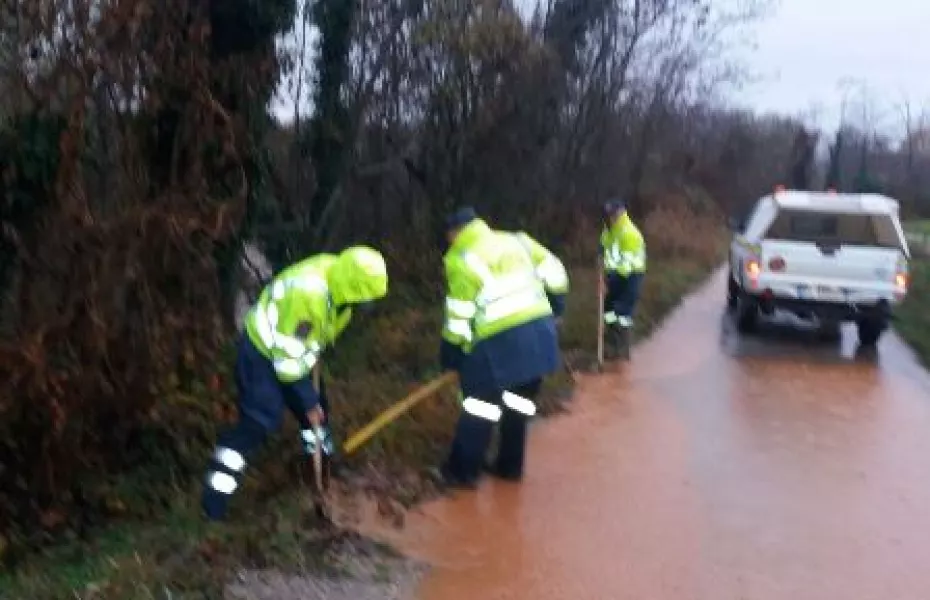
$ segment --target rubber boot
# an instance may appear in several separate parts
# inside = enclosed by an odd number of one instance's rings
[[[205,515],[209,521],[217,522],[226,520],[230,496],[218,493],[206,487],[201,497],[201,507]]]
[[[632,326],[617,325],[616,330],[617,344],[618,348],[617,357],[622,360],[629,360],[631,356]]]
[[[613,331],[615,326],[612,324],[605,324],[603,332],[603,356],[605,361],[613,360],[617,355],[616,338]]]
[[[611,324],[606,329],[605,354],[605,359],[610,360],[621,358],[624,356],[624,336],[621,327],[615,324]]]
[[[435,474],[445,487],[452,488],[472,489],[477,487],[478,481],[482,473],[482,467],[487,447],[491,440],[493,432],[493,424],[489,421],[463,411],[460,415],[450,452],[445,462]]]
[[[494,464],[491,473],[498,478],[510,481],[521,481],[523,473],[525,457],[528,421],[527,417],[509,408],[505,408],[500,423],[500,442],[497,459]]]

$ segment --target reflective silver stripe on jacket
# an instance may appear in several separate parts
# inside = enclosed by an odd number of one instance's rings
[[[306,344],[301,340],[277,330],[279,316],[276,302],[282,301],[289,289],[300,289],[306,291],[328,294],[328,287],[323,279],[314,275],[275,280],[271,285],[269,298],[264,306],[260,303],[255,307],[256,315],[255,323],[258,335],[269,350],[280,350],[288,356],[275,358],[271,361],[277,373],[294,377],[315,366],[322,348],[318,342],[312,341]]]
[[[514,235],[526,252],[531,270],[527,272],[496,277],[484,261],[475,254],[467,251],[462,253],[462,257],[466,264],[482,283],[482,287],[474,301],[470,301],[451,297],[446,298],[446,329],[466,341],[474,340],[473,326],[490,324],[511,316],[542,300],[546,300],[544,285],[548,278],[552,279],[554,285],[567,285],[567,276],[561,266],[555,261],[541,264],[539,269],[532,269],[532,254],[519,235]]]
[[[568,275],[563,264],[550,253],[535,269],[536,275],[548,290],[565,290],[569,284]],[[526,252],[531,264],[533,263],[532,256],[532,248],[523,234],[516,234],[517,239],[521,244]]]
[[[625,271],[641,271],[645,269],[646,257],[645,249],[641,249],[637,251],[623,252],[621,251],[619,242],[614,242],[611,247],[605,250],[605,265],[607,269]]]

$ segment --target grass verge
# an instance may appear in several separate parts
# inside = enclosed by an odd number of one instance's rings
[[[922,234],[930,234],[930,219],[923,220],[909,221],[904,224],[906,230],[912,232]]]
[[[922,221],[910,221],[905,223],[904,227],[911,252],[914,256],[926,258],[930,255],[930,220],[924,220]]]
[[[926,310],[930,302],[930,260],[924,259],[918,259],[911,262],[911,283],[909,292],[905,301],[899,308],[897,313],[898,321],[895,327],[897,331],[909,344],[915,351],[924,365],[930,367],[930,311]]]
[[[234,503],[230,524],[207,524],[199,517],[198,500],[200,471],[189,469],[174,476],[178,482],[159,509],[137,514],[130,512],[122,522],[84,535],[73,534],[71,541],[48,548],[18,563],[16,570],[0,573],[0,598],[39,600],[62,598],[106,600],[220,598],[231,577],[243,569],[271,568],[294,573],[316,572],[335,577],[348,576],[342,542],[348,534],[330,531],[316,521],[306,505],[306,491],[294,487],[302,472],[294,428],[289,422],[257,457]],[[440,313],[409,298],[393,304],[366,327],[353,328],[338,348],[330,369],[330,391],[337,420],[335,435],[341,440],[422,381],[437,372],[423,365],[435,364]],[[388,427],[346,463],[347,477],[339,485],[347,496],[362,491],[377,496],[384,515],[402,516],[403,509],[434,492],[419,473],[440,460],[449,443],[456,415],[451,391],[428,400]],[[719,261],[722,249],[716,229],[691,236],[701,241],[701,252],[686,246],[663,247],[657,243],[660,258],[652,258],[640,301],[636,336],[647,335]],[[591,267],[571,267],[572,286],[563,327],[562,345],[570,362],[578,369],[593,362],[598,313],[596,289],[597,275]],[[548,379],[541,414],[555,413],[571,390],[572,380],[566,371]],[[114,504],[145,503],[144,471],[115,486]]]

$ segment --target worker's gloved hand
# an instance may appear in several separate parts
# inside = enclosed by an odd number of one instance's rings
[[[312,456],[316,454],[318,446],[321,440],[323,453],[331,456],[334,450],[331,433],[328,427],[324,426],[315,430],[311,429],[305,429],[301,430],[301,440],[304,453],[308,456]]]

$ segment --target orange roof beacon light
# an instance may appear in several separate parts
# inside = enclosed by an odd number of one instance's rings
[[[782,192],[786,191],[786,187],[782,184],[777,184],[774,189],[776,194]]]

